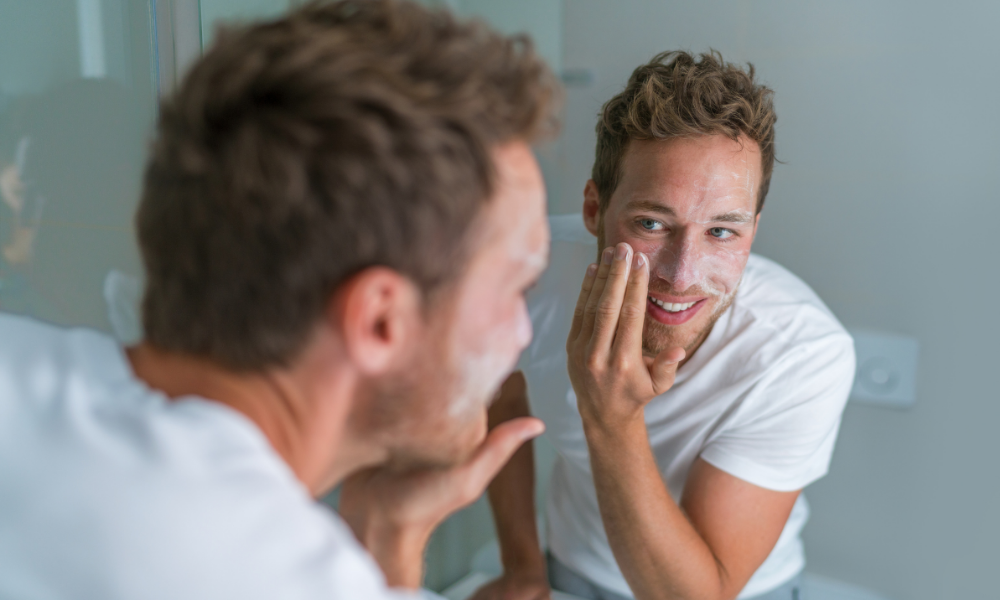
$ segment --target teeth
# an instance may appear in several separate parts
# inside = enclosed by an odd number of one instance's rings
[[[663,302],[654,298],[648,297],[651,301],[668,312],[679,312],[691,308],[697,302],[683,303],[684,304],[676,303],[671,303]]]

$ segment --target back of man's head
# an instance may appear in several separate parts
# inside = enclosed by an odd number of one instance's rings
[[[672,51],[659,54],[634,70],[622,92],[612,98],[604,105],[597,127],[596,157],[591,174],[599,192],[602,215],[620,179],[622,161],[631,140],[666,140],[711,135],[722,135],[734,140],[748,139],[758,144],[761,154],[762,176],[757,195],[757,213],[761,210],[768,191],[775,158],[774,140],[776,116],[772,99],[773,91],[755,80],[755,71],[751,64],[747,70],[725,61],[718,52],[703,54],[697,59],[686,51]]]
[[[496,178],[490,149],[512,140],[531,142],[554,128],[553,102],[558,85],[527,39],[501,37],[480,24],[458,22],[447,14],[397,0],[347,0],[335,3],[312,3],[278,20],[221,32],[216,43],[188,74],[178,92],[164,103],[137,220],[139,240],[148,277],[142,317],[147,340],[160,349],[204,357],[236,371],[287,365],[305,345],[333,292],[350,276],[370,266],[387,266],[412,280],[426,296],[456,278],[464,266],[469,226],[493,191]]]

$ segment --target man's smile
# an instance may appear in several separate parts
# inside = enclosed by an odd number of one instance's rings
[[[675,298],[663,299],[654,298],[651,294],[647,299],[647,311],[656,321],[668,325],[680,325],[691,319],[706,303],[707,298],[691,299],[679,298],[680,302],[669,302]]]

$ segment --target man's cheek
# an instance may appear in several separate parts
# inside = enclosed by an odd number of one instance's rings
[[[533,332],[530,320],[526,314],[504,322],[502,328],[498,330],[488,351],[496,357],[498,366],[502,365],[505,375],[515,368],[522,351],[530,344]]]
[[[654,257],[658,256],[662,253],[663,245],[659,243],[640,239],[624,239],[624,241],[630,244],[634,251],[642,253],[649,257]]]
[[[719,251],[712,254],[706,255],[703,268],[710,279],[729,293],[737,287],[742,277],[748,257],[748,252],[736,251]]]
[[[713,278],[717,283],[727,294],[733,291],[739,284],[741,277],[742,270],[737,268],[731,268],[729,269],[720,270],[715,272]]]

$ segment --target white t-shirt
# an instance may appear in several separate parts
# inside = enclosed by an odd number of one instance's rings
[[[751,254],[737,296],[692,358],[678,371],[673,389],[651,401],[644,412],[651,445],[662,476],[673,498],[680,501],[689,469],[699,457],[721,470],[760,487],[780,491],[800,490],[826,473],[854,375],[855,361],[852,339],[812,290],[794,275],[768,259]],[[604,588],[630,597],[630,590],[612,554],[600,515],[582,425],[566,370],[565,342],[585,268],[597,258],[596,243],[577,215],[550,217],[554,239],[549,269],[528,301],[536,336],[521,360],[533,414],[546,421],[547,435],[558,452],[547,500],[549,550],[564,564]],[[804,555],[799,534],[808,516],[808,506],[801,495],[773,551],[744,588],[741,598],[762,594],[788,581],[804,568]]]
[[[91,598],[104,600],[333,599],[401,599],[415,596],[387,589],[380,569],[334,512],[316,503],[250,420],[221,404],[194,397],[172,402],[147,387],[133,375],[121,348],[109,338],[93,331],[57,329],[28,319],[0,314],[0,598],[35,600]]]

